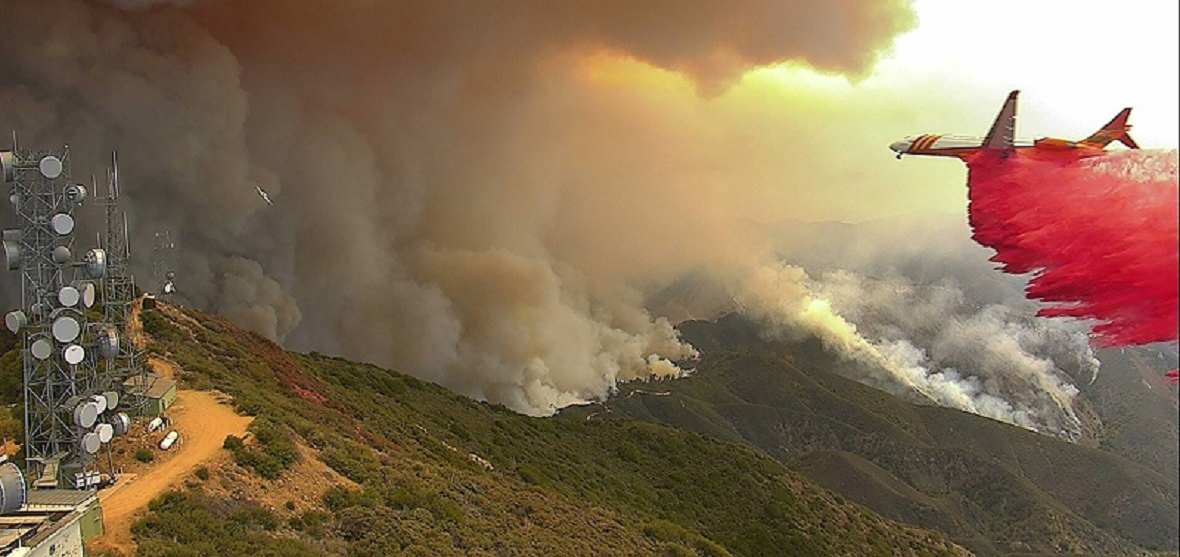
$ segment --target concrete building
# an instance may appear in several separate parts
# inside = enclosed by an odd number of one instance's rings
[[[150,416],[162,415],[176,399],[176,382],[172,380],[149,373],[142,376],[135,375],[124,382],[125,394],[129,401],[130,407],[134,408],[143,407],[141,415]]]

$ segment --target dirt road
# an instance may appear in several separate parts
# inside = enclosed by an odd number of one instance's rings
[[[134,478],[125,478],[114,486],[99,493],[104,516],[105,534],[94,542],[93,547],[116,550],[128,556],[135,551],[129,528],[136,515],[145,510],[149,501],[181,481],[201,464],[218,453],[227,435],[243,436],[252,418],[237,415],[229,405],[220,401],[214,393],[203,391],[178,391],[176,402],[167,412],[173,421],[174,428],[180,432],[180,443],[172,449],[175,453],[167,460]]]

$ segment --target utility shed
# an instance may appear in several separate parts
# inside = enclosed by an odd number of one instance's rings
[[[132,408],[143,408],[139,415],[152,416],[163,414],[176,399],[176,382],[170,379],[161,377],[151,373],[141,376],[136,374],[124,382],[124,391]]]

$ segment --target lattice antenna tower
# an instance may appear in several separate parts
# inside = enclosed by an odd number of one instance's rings
[[[117,154],[112,154],[112,167],[108,170],[106,194],[100,198],[106,220],[106,227],[103,245],[107,254],[107,269],[102,281],[103,302],[105,320],[115,332],[110,341],[117,343],[117,355],[107,361],[105,379],[106,387],[112,390],[119,390],[127,379],[133,376],[146,374],[146,368],[142,365],[143,355],[133,343],[128,326],[131,320],[136,297],[136,288],[134,278],[128,270],[131,256],[127,214],[120,209],[119,171]]]
[[[17,216],[18,228],[3,231],[3,250],[6,267],[21,274],[21,307],[4,316],[7,327],[19,335],[22,349],[26,466],[35,487],[61,484],[90,487],[90,479],[97,480],[94,455],[118,430],[126,431],[128,416],[112,411],[118,403],[118,392],[104,392],[99,370],[99,359],[113,357],[118,351],[105,333],[109,325],[89,322],[98,293],[94,282],[105,275],[107,257],[103,249],[90,249],[82,258],[74,258],[75,211],[87,199],[86,187],[70,182],[68,147],[59,151],[0,150],[0,169],[4,183],[9,185],[9,200]]]
[[[153,251],[153,270],[156,287],[156,296],[163,301],[171,302],[176,292],[176,274],[175,245],[168,230],[155,232]]]

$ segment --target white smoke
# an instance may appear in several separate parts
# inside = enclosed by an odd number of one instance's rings
[[[1081,423],[1072,405],[1078,392],[1067,375],[1048,354],[1067,354],[1067,364],[1083,366],[1085,375],[1096,375],[1098,364],[1087,343],[1085,335],[1054,321],[1038,320],[998,304],[979,306],[968,301],[951,280],[944,280],[936,286],[916,287],[901,278],[890,280],[871,279],[850,271],[828,271],[815,280],[800,268],[787,265],[772,265],[761,268],[740,288],[738,298],[747,313],[764,323],[771,334],[797,334],[802,331],[815,335],[828,347],[850,361],[857,362],[855,379],[897,394],[917,394],[937,404],[977,414],[1041,432],[1076,440],[1081,432]]]

